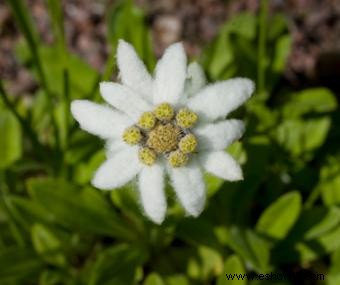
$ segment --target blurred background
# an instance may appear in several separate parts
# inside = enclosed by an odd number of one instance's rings
[[[214,284],[281,284],[317,284],[340,285],[340,114],[338,106],[340,94],[340,4],[338,0],[129,0],[114,1],[0,0],[0,266],[0,284],[39,284],[43,285],[66,284],[114,285],[125,284],[161,285]],[[231,115],[246,121],[247,129],[244,138],[227,149],[243,166],[245,180],[238,183],[228,183],[209,175],[205,177],[209,196],[205,212],[197,219],[185,217],[169,186],[168,197],[168,217],[162,226],[155,226],[143,216],[134,184],[104,194],[90,186],[90,181],[93,173],[105,158],[103,142],[79,129],[69,112],[70,101],[81,98],[101,102],[97,84],[104,80],[117,80],[115,52],[120,37],[132,43],[151,72],[166,47],[173,42],[182,41],[190,60],[198,61],[203,67],[210,82],[239,76],[248,77],[256,82],[256,93],[246,105]],[[226,274],[287,274],[285,280],[228,280]]]
[[[339,76],[340,22],[340,6],[338,1],[334,0],[319,1],[315,0],[274,0],[270,2],[270,14],[283,14],[291,36],[292,44],[284,71],[284,77],[292,87],[299,88],[314,85],[326,85],[336,89],[336,80]],[[259,6],[259,0],[224,1],[203,0],[199,1],[161,0],[136,0],[135,4],[144,14],[144,23],[152,35],[152,45],[153,51],[158,58],[169,44],[178,41],[184,41],[187,53],[192,57],[198,57],[207,45],[214,39],[225,22],[241,12],[257,13]],[[103,72],[110,52],[110,33],[114,27],[108,25],[109,17],[107,7],[114,5],[118,1],[87,1],[66,1],[63,5],[65,35],[68,48],[98,71]],[[8,81],[12,94],[29,93],[36,88],[34,81],[15,55],[15,46],[23,37],[18,28],[8,6],[2,0],[0,4],[1,44],[1,56],[0,67],[2,78]],[[35,22],[37,31],[43,42],[51,45],[54,40],[51,23],[45,1],[27,1],[30,8],[30,13]]]

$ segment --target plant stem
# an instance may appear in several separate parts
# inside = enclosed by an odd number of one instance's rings
[[[115,73],[117,67],[116,66],[116,57],[115,52],[116,54],[116,49],[112,43],[111,48],[111,50],[105,65],[103,73],[97,77],[97,79],[94,83],[93,87],[89,93],[86,97],[88,99],[96,100],[100,98],[100,95],[98,86],[101,81],[106,81],[110,80],[111,75]]]
[[[38,42],[35,30],[31,21],[26,12],[28,9],[24,4],[22,0],[8,0],[9,5],[12,9],[13,14],[20,29],[23,33],[31,52],[32,59],[36,67],[38,77],[40,80],[42,87],[45,91],[47,95],[47,100],[49,107],[49,111],[56,141],[56,145],[57,151],[59,148],[60,141],[59,136],[58,129],[54,114],[53,97],[52,93],[47,83],[46,77],[44,73],[39,53]]]
[[[267,22],[268,12],[268,0],[261,0],[260,4],[259,27],[258,50],[258,55],[257,78],[257,85],[259,93],[262,94],[265,92],[265,87],[266,81],[265,83],[266,61],[266,50],[267,32],[267,28],[268,20]]]
[[[65,125],[65,143],[64,148],[67,149],[68,144],[68,140],[70,125],[70,94],[69,77],[69,73],[67,69],[64,69],[63,72],[63,85],[64,83],[63,93],[64,97],[63,98],[64,103]]]
[[[25,7],[21,0],[9,0],[8,2],[12,9],[13,14],[20,29],[23,33],[31,52],[32,58],[36,66],[38,75],[44,88],[48,91],[46,80],[41,63],[38,51],[38,46],[36,33],[32,23],[30,19],[25,11],[27,7]]]
[[[116,46],[113,45],[115,44],[111,44],[111,51],[108,58],[107,62],[105,66],[104,71],[101,77],[101,80],[105,81],[109,80],[111,76],[115,71],[117,67],[116,66]]]
[[[63,23],[64,23],[63,15],[62,2],[61,0],[47,0],[48,9],[49,11],[50,17],[52,21],[53,30],[55,39],[58,46],[59,53],[60,59],[62,60],[63,66],[65,63],[65,57],[67,56],[66,49],[66,45],[64,27]]]
[[[0,81],[0,95],[5,105],[12,113],[16,118],[20,124],[24,133],[29,137],[34,148],[38,150],[37,153],[41,156],[44,152],[45,154],[45,149],[43,145],[40,143],[36,134],[29,124],[17,111],[15,107],[12,103],[8,97],[6,92],[3,86],[2,81]]]

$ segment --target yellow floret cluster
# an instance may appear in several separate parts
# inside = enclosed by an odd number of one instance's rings
[[[196,113],[186,108],[180,109],[176,112],[174,108],[169,103],[163,103],[155,107],[153,111],[143,113],[136,124],[126,129],[122,135],[123,139],[127,144],[140,146],[138,155],[141,162],[146,165],[151,166],[156,162],[158,156],[162,156],[166,158],[169,164],[173,167],[178,167],[185,166],[189,159],[189,155],[196,150],[198,142],[196,137],[192,134],[190,129],[196,124],[198,117]]]
[[[187,134],[186,136],[181,139],[178,145],[181,152],[182,151],[184,153],[190,153],[194,152],[197,146],[197,141],[196,137],[192,134]]]
[[[145,147],[144,147],[140,149],[138,155],[139,155],[139,159],[145,164],[150,166],[154,164],[157,156],[155,152],[149,148]]]
[[[156,122],[156,119],[153,113],[151,112],[147,112],[143,113],[138,122],[138,126],[142,128],[147,130],[151,129],[155,126]]]
[[[168,159],[169,164],[174,167],[178,167],[183,166],[187,163],[188,159],[188,156],[179,150],[177,150],[175,151],[170,153]]]
[[[133,126],[126,129],[123,134],[123,140],[128,144],[133,145],[138,144],[141,140],[142,139],[142,135],[140,129],[134,126]]]
[[[162,121],[170,121],[173,117],[175,113],[173,109],[170,104],[166,103],[164,103],[157,106],[154,111],[154,116],[155,114],[156,118]]]
[[[177,125],[183,128],[189,128],[191,127],[197,122],[198,118],[197,114],[188,109],[182,109],[177,113],[176,118]]]

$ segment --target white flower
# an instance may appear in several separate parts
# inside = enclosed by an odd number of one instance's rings
[[[117,57],[122,83],[104,82],[100,84],[101,95],[110,106],[99,105],[86,100],[77,100],[72,102],[71,109],[73,116],[79,123],[81,128],[107,141],[107,159],[95,173],[92,183],[97,188],[108,190],[122,186],[137,176],[141,201],[146,215],[157,224],[164,220],[167,206],[164,191],[165,173],[167,173],[178,198],[188,215],[197,217],[205,207],[205,188],[202,175],[202,169],[225,180],[235,181],[242,179],[242,171],[238,163],[223,150],[243,135],[244,127],[242,121],[233,119],[225,120],[226,116],[246,101],[251,95],[255,87],[251,80],[243,78],[236,78],[204,86],[206,82],[203,71],[197,63],[192,63],[187,68],[187,61],[183,46],[179,43],[171,45],[157,64],[154,78],[149,73],[131,45],[121,40],[117,50]]]

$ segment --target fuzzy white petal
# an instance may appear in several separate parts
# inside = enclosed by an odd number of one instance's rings
[[[195,111],[199,114],[201,119],[204,119],[210,121],[225,117],[229,113],[237,108],[247,100],[252,94],[254,90],[254,84],[251,80],[243,78],[236,78],[225,81],[209,85],[203,89],[195,96],[189,99],[188,104],[189,108]]]
[[[138,158],[138,147],[127,147],[120,151],[110,158],[103,163],[96,172],[92,180],[92,184],[96,187],[103,190],[110,190],[114,188],[117,188],[122,186],[134,178],[141,169],[141,165]]]
[[[164,191],[164,171],[163,166],[159,164],[156,164],[152,166],[144,166],[141,171],[139,175],[139,188],[141,199],[142,204],[146,215],[154,222],[158,224],[162,223],[165,217],[166,209],[167,206]]]
[[[128,87],[123,85],[111,82],[100,82],[100,89],[102,97],[110,104],[116,108],[120,110],[126,114],[134,120],[138,120],[139,116],[144,112],[149,111],[151,107],[144,99]]]
[[[117,137],[121,136],[125,128],[131,124],[131,120],[126,116],[122,113],[118,112],[107,106],[96,104],[86,100],[76,100],[71,103],[71,112],[73,116],[79,123],[81,128],[86,131],[93,134],[105,139]]]
[[[215,152],[203,152],[199,154],[199,159],[202,165],[206,170],[214,175],[229,181],[235,181],[242,180],[243,178],[242,170],[238,163],[227,153],[223,151],[217,151]]]
[[[107,157],[111,157],[117,153],[118,152],[126,148],[127,146],[126,144],[121,137],[111,140],[109,140],[107,141],[105,146],[106,150],[106,153]]]
[[[198,127],[193,130],[194,134],[197,136],[199,144],[198,145],[198,149],[201,150],[211,149],[212,150],[222,150],[229,146],[232,143],[240,138],[243,134],[245,129],[244,124],[241,120],[232,119],[226,120],[218,122],[213,124],[209,124],[203,125]]]
[[[148,72],[145,66],[138,56],[134,48],[128,43],[123,40],[120,40],[118,45],[117,52],[117,62],[120,72],[122,81],[124,85],[128,86],[136,92],[144,97],[144,99],[150,102],[152,101],[152,78]]]
[[[155,77],[153,98],[154,104],[158,104],[166,102],[176,105],[179,100],[184,88],[184,85],[186,77],[186,61],[187,63],[185,52],[182,43],[176,43],[167,48],[163,56],[159,61],[156,67],[156,72]]]
[[[196,62],[193,62],[189,64],[187,71],[188,80],[189,80],[188,88],[186,91],[186,93],[189,97],[194,95],[201,89],[205,86],[206,82],[206,78],[204,72],[204,71],[200,65]]]
[[[205,187],[201,171],[197,162],[193,157],[190,163],[185,166],[177,168],[169,168],[169,173],[173,187],[181,204],[189,215],[196,217],[201,213],[204,207],[206,195],[205,192]]]

